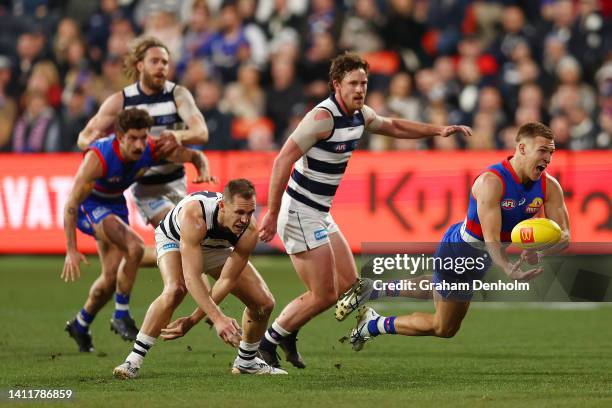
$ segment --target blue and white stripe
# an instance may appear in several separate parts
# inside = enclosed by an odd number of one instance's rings
[[[290,201],[290,207],[294,209],[313,209],[324,212],[328,212],[337,189],[342,179],[350,158],[364,132],[365,126],[365,120],[362,112],[358,111],[350,117],[343,113],[333,95],[317,105],[314,109],[321,108],[327,110],[332,114],[334,122],[334,128],[330,137],[317,143],[296,162],[287,187],[286,193]]]

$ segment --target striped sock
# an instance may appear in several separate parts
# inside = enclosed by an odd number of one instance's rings
[[[252,343],[246,343],[245,341],[241,341],[239,347],[238,351],[238,355],[240,359],[248,361],[252,361],[256,357],[260,342]]]
[[[129,301],[130,295],[123,295],[117,292],[115,294],[115,307],[114,318],[119,319],[130,316],[129,309]]]
[[[270,342],[277,345],[281,342],[283,338],[288,336],[291,333],[282,328],[275,320],[271,327],[267,330],[265,334],[265,338]]]
[[[96,315],[89,314],[83,307],[76,315],[75,325],[78,331],[82,333],[88,332],[88,328],[94,319]]]
[[[368,332],[374,337],[375,337],[381,334],[396,334],[395,326],[395,322],[396,316],[385,317],[381,316],[374,320],[370,320],[368,323]]]
[[[156,339],[141,332],[139,332],[136,340],[134,344],[133,349],[126,359],[128,361],[135,367],[140,367],[146,355],[149,350],[155,343]]]

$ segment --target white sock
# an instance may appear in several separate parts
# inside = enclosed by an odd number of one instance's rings
[[[244,341],[241,341],[238,350],[238,357],[243,360],[248,362],[253,361],[256,357],[260,342],[252,343],[248,343]]]
[[[275,320],[270,328],[266,331],[265,336],[267,340],[274,344],[279,344],[282,338],[286,337],[291,334],[291,333],[286,330],[279,325],[276,320]]]
[[[132,352],[127,356],[126,361],[128,361],[133,365],[131,366],[140,367],[146,355],[149,350],[155,343],[156,339],[141,332],[139,332],[136,340],[134,344]]]

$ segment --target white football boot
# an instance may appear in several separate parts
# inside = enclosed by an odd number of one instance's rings
[[[336,304],[335,317],[339,322],[343,320],[354,311],[363,305],[368,301],[373,290],[373,280],[366,278],[359,278],[357,282],[347,291],[340,297]]]
[[[381,316],[371,308],[367,307],[363,307],[358,311],[358,315],[356,316],[357,322],[356,326],[352,330],[350,336],[350,342],[354,351],[361,351],[366,342],[372,338],[372,337],[368,329],[369,322],[378,320]]]
[[[113,377],[120,379],[133,379],[138,375],[139,367],[132,366],[132,364],[130,361],[126,361],[118,366],[113,370]]]
[[[265,361],[258,357],[256,357],[252,360],[244,360],[238,356],[235,360],[231,371],[233,375],[234,374],[244,374],[267,375],[284,375],[289,374],[284,370],[268,365]]]

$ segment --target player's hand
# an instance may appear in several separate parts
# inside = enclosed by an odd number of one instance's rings
[[[521,254],[521,260],[522,258],[524,262],[526,262],[530,265],[536,265],[539,263],[540,259],[540,255],[536,251],[530,250],[523,250]]]
[[[205,183],[218,184],[218,177],[211,175],[209,169],[210,169],[208,161],[206,157],[203,152],[199,151],[195,151],[195,156],[193,162],[194,166],[196,167],[197,175],[193,182],[197,184],[201,183]]]
[[[164,130],[166,131],[161,132],[160,136],[156,139],[155,144],[156,153],[158,157],[165,158],[172,154],[180,145],[180,144],[175,135],[172,131]]]
[[[226,316],[222,316],[219,320],[215,322],[214,327],[218,335],[224,342],[233,347],[238,347],[242,338],[241,335],[241,330],[236,320],[232,318]]]
[[[84,255],[79,252],[75,250],[71,250],[67,252],[61,278],[66,282],[70,281],[74,281],[80,277],[80,263],[83,262],[89,266],[89,263]]]
[[[276,233],[277,227],[277,216],[273,215],[268,211],[263,218],[260,225],[259,232],[259,237],[263,242],[267,242],[271,241]]]
[[[456,133],[460,133],[464,135],[465,136],[471,137],[472,135],[472,130],[470,127],[462,125],[452,125],[450,126],[445,126],[442,130],[440,135],[443,137],[447,137]]]
[[[507,273],[510,278],[519,281],[527,281],[532,279],[544,272],[544,268],[540,267],[531,269],[524,271],[520,268],[525,260],[522,256],[516,263],[508,265],[510,269]]]
[[[189,316],[187,317],[181,317],[170,323],[164,328],[161,331],[160,337],[164,340],[171,340],[182,337],[196,324]]]

